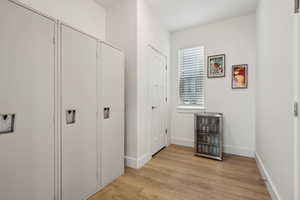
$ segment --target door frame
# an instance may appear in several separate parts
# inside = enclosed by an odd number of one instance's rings
[[[166,113],[165,118],[165,128],[168,132],[164,134],[164,146],[163,148],[168,146],[169,125],[169,111],[168,107],[169,103],[169,96],[168,71],[168,57],[161,51],[150,44],[148,44],[147,49],[147,59],[148,57],[147,66],[147,73],[150,74],[150,65],[151,53],[155,53],[161,55],[165,62],[165,75],[164,73],[165,79],[165,97],[166,99],[165,108],[164,108]],[[150,101],[149,102],[150,96],[150,92],[151,86],[150,88],[151,82],[151,78],[148,78],[147,83],[148,102],[147,104],[148,106],[147,118],[148,120],[147,131],[149,136],[149,140],[148,144],[149,154],[152,158],[153,154],[152,149],[152,142],[151,138],[152,134],[151,131],[151,126],[152,108],[151,110],[152,105]]]

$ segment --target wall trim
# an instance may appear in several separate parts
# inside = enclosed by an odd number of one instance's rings
[[[125,166],[131,168],[137,168],[137,159],[132,157],[126,156],[125,157]]]
[[[239,147],[228,145],[224,145],[224,151],[225,153],[237,155],[242,156],[254,158],[255,156],[254,150],[249,149],[247,148]]]
[[[269,192],[271,196],[272,200],[283,200],[280,197],[279,193],[270,175],[261,158],[257,152],[255,153],[255,157],[261,176],[266,180],[265,183]]]
[[[152,159],[152,156],[148,154],[145,154],[145,155],[139,158],[138,160],[137,167],[140,168],[141,168],[148,162]]]
[[[152,159],[152,156],[148,154],[145,154],[145,155],[137,159],[132,157],[126,156],[125,157],[125,163],[126,167],[128,167],[138,169],[142,168],[144,165]]]
[[[254,150],[253,150],[246,148],[239,147],[227,145],[224,145],[224,152],[230,154],[231,154],[248,157],[254,157]],[[190,147],[194,147],[194,140],[189,140],[182,138],[177,138],[172,137],[171,140],[171,144],[173,144]]]
[[[180,146],[194,147],[194,142],[193,140],[189,140],[182,138],[175,137],[171,137],[171,144],[182,145]]]

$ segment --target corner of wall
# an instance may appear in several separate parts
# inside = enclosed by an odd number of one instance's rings
[[[282,199],[279,194],[278,190],[275,185],[270,175],[259,154],[256,151],[255,156],[256,162],[263,180],[264,180],[268,190],[271,196],[272,200],[282,200]]]
[[[146,163],[150,161],[152,157],[150,156],[152,155],[147,154],[137,159],[135,158],[129,157],[125,157],[125,163],[126,167],[137,169],[139,169],[143,167]]]

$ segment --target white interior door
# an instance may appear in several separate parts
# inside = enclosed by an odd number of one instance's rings
[[[97,146],[97,122],[96,118],[97,112],[97,77],[97,58],[96,54],[97,50],[97,40],[81,33],[65,25],[61,25],[61,59],[62,64],[61,68],[62,76],[62,162],[62,196],[63,200],[81,200],[86,198],[97,190],[98,163]],[[66,115],[70,112],[71,114],[75,113],[75,117]],[[65,120],[70,120],[68,125]]]
[[[1,129],[3,128],[2,123],[10,118],[8,116],[5,120],[2,114],[15,114],[15,128],[12,133],[0,134],[0,200],[52,200],[54,193],[54,93],[55,47],[53,43],[53,38],[55,35],[55,21],[42,16],[17,5],[6,0],[0,0],[0,22],[1,26],[0,37],[0,112]]]
[[[103,187],[110,183],[124,173],[124,57],[121,52],[103,43],[101,45],[101,75],[100,73],[101,80],[98,89],[100,89],[101,97],[101,103],[100,108],[101,112],[99,118],[102,122],[102,143],[101,147],[102,159],[102,174],[102,185]]]
[[[150,121],[150,127],[151,147],[151,151],[152,155],[156,153],[166,146],[166,141],[167,119],[167,87],[166,58],[161,54],[150,48],[149,52],[150,56],[149,63],[150,78],[149,85],[150,90],[149,91],[151,112]]]

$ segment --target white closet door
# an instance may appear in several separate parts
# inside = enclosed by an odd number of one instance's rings
[[[118,177],[124,173],[124,59],[123,54],[119,51],[105,44],[101,44],[101,57],[102,79],[98,88],[102,88],[102,110],[101,114],[102,124],[102,149],[101,147],[102,155],[102,185],[103,187],[110,183]],[[104,109],[107,109],[105,114]],[[103,115],[108,114],[107,117]]]
[[[97,48],[97,42],[96,40],[73,29],[62,24],[61,29],[61,56],[62,64],[61,68],[62,72],[62,145],[62,194],[63,200],[79,200],[84,199],[95,192],[97,188],[98,165],[97,146],[96,114],[97,108],[96,96],[97,90],[97,58],[96,54]],[[75,111],[75,122],[67,125],[67,110]]]
[[[0,22],[1,26],[0,35],[0,114],[15,113],[15,128],[14,132],[5,134],[0,134],[0,200],[53,200],[54,191],[54,91],[55,47],[53,43],[53,38],[55,34],[55,22],[49,19],[6,0],[0,0]]]
[[[150,127],[151,151],[152,155],[158,152],[164,147],[166,146],[166,140],[167,118],[167,104],[166,100],[167,96],[167,83],[166,58],[162,55],[150,48],[149,51],[149,100],[151,108],[151,113],[149,117],[150,121]]]

